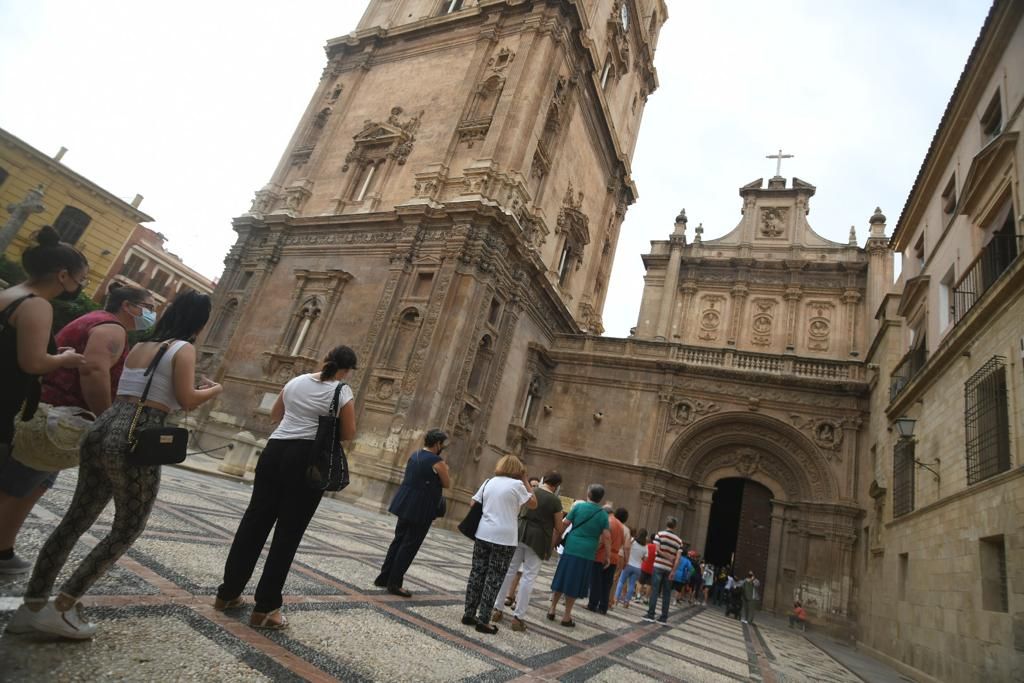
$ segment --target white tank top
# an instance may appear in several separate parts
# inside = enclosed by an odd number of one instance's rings
[[[152,384],[146,400],[166,405],[173,411],[180,409],[180,405],[176,399],[173,386],[173,359],[176,353],[188,342],[179,340],[171,343],[167,351],[161,359],[152,376]],[[145,374],[147,368],[133,368],[125,367],[122,372],[117,391],[118,395],[140,398],[149,379]]]

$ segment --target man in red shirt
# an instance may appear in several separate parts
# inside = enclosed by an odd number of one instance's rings
[[[154,298],[146,289],[112,285],[104,309],[88,313],[70,322],[56,334],[55,340],[58,347],[68,347],[85,356],[86,364],[80,369],[62,368],[44,377],[41,396],[41,402],[54,406],[71,406],[90,411],[97,416],[109,408],[115,396],[125,357],[128,353],[127,331],[149,329],[156,321]],[[58,473],[40,471],[16,461],[8,464],[0,481],[0,574],[19,574],[29,570],[32,564],[13,553],[16,537],[24,521],[38,500],[54,484]]]
[[[606,551],[604,545],[599,546],[593,565],[589,600],[586,608],[590,611],[595,611],[601,614],[607,613],[615,573],[622,563],[622,550],[627,537],[624,524],[628,518],[628,511],[620,506],[609,518],[611,545],[610,556]]]
[[[806,611],[802,606],[801,602],[795,601],[792,612],[789,616],[789,626],[792,628],[795,624],[803,628],[807,618]]]

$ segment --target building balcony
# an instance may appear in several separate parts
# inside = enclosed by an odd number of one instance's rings
[[[927,349],[922,345],[911,350],[905,355],[894,369],[890,378],[890,404],[910,382],[917,373],[923,368],[927,361]]]
[[[983,299],[986,293],[1020,256],[1024,248],[1024,236],[1013,234],[996,234],[985,246],[972,264],[968,267],[960,281],[954,286],[951,306],[954,325],[960,323],[971,309]]]

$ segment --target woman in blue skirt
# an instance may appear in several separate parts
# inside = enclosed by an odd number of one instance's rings
[[[577,503],[570,511],[565,520],[573,525],[563,540],[564,549],[552,582],[552,603],[546,618],[553,621],[556,617],[556,609],[561,597],[565,595],[565,611],[560,625],[573,628],[572,609],[576,600],[587,597],[592,575],[594,560],[600,543],[606,545],[605,558],[611,557],[611,542],[608,513],[599,505],[605,494],[604,486],[594,483],[588,489],[588,501]],[[605,567],[609,566],[606,559]]]

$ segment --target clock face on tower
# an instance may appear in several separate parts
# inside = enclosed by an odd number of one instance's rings
[[[623,29],[628,29],[629,19],[629,10],[627,5],[624,1],[620,9],[620,16],[621,22]]]

